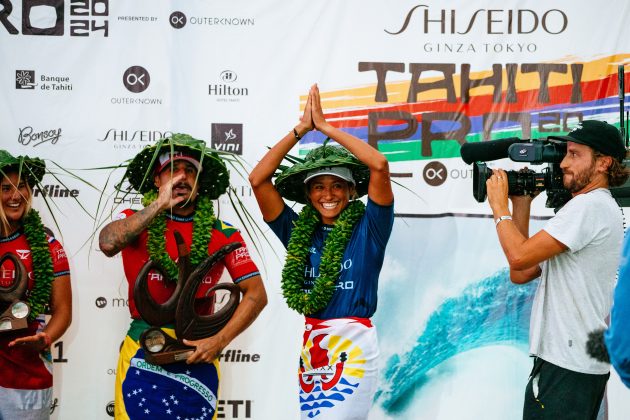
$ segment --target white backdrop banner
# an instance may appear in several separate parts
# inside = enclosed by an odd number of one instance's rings
[[[534,139],[567,132],[583,119],[600,119],[619,125],[618,66],[630,61],[630,39],[627,28],[630,6],[627,1],[558,0],[552,3],[532,0],[426,1],[209,1],[0,0],[0,147],[16,155],[37,155],[74,170],[118,165],[163,136],[176,132],[188,133],[221,150],[233,151],[251,165],[297,124],[310,84],[319,83],[326,115],[333,124],[367,141],[387,156],[396,186],[396,220],[380,279],[379,307],[374,320],[379,332],[381,358],[380,383],[369,419],[520,419],[524,389],[531,366],[527,345],[531,301],[536,285],[512,286],[487,204],[473,199],[473,169],[459,158],[463,143],[511,137]],[[50,227],[55,226],[40,197],[46,194],[57,207],[60,237],[71,260],[74,313],[71,329],[52,347],[55,366],[53,419],[107,419],[113,416],[113,388],[118,350],[128,325],[127,288],[120,257],[104,258],[91,234],[123,208],[141,206],[138,194],[115,200],[113,185],[123,172],[79,171],[96,189],[68,177],[44,178],[43,191],[35,191],[35,204]],[[219,419],[296,419],[299,414],[296,372],[303,320],[285,306],[278,286],[284,251],[262,221],[248,183],[233,171],[231,183],[273,246],[252,254],[263,271],[270,303],[255,323],[223,351]],[[623,419],[630,410],[627,393],[613,373],[602,418]],[[543,196],[534,201],[532,233],[553,215]],[[325,140],[317,133],[309,133],[293,151],[302,155]],[[220,218],[239,225],[226,199],[219,199]],[[524,166],[505,158],[490,165],[513,169]],[[74,196],[96,220],[81,209]]]

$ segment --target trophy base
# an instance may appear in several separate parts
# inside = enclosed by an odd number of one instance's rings
[[[6,319],[0,319],[0,333],[24,329],[28,327],[28,323],[26,319],[10,319],[12,318]]]
[[[164,365],[184,361],[194,352],[194,348],[187,347],[186,349],[167,351],[157,353],[153,353],[145,352],[145,360],[150,363],[156,365]]]
[[[184,361],[194,352],[195,348],[185,345],[179,341],[171,337],[158,328],[153,327],[144,331],[141,335],[140,340],[140,344],[144,350],[145,354],[145,360],[150,363],[156,365],[164,365]]]

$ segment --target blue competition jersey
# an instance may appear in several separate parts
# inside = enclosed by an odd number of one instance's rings
[[[388,206],[381,206],[368,199],[365,213],[355,227],[349,242],[344,253],[340,269],[340,273],[335,292],[327,307],[309,316],[320,319],[326,319],[346,317],[355,317],[370,318],[375,312],[377,305],[378,278],[383,263],[385,248],[393,227],[393,204]],[[315,231],[309,258],[305,267],[305,276],[304,291],[312,288],[313,280],[319,276],[319,267],[324,241],[333,226],[320,224]],[[285,205],[283,211],[277,219],[267,224],[287,248],[294,222],[299,217],[292,209]]]
[[[630,236],[626,236],[619,272],[618,281],[614,294],[614,301],[611,313],[610,322],[610,326],[605,335],[605,341],[610,357],[611,363],[615,368],[623,383],[630,389],[630,329],[627,322],[630,318]]]

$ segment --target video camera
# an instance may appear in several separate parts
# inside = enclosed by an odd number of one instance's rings
[[[485,162],[509,157],[514,162],[525,162],[535,165],[547,163],[548,167],[539,172],[528,169],[507,171],[508,195],[526,195],[544,191],[547,191],[546,207],[559,208],[571,199],[571,193],[563,187],[563,174],[559,164],[566,154],[566,143],[548,139],[522,139],[513,137],[499,140],[475,143],[466,143],[461,148],[462,159],[468,164],[473,163],[473,194],[477,202],[483,202],[486,198],[486,180],[493,174]]]

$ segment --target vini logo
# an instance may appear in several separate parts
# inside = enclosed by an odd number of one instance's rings
[[[242,155],[243,137],[243,124],[212,123],[211,128],[211,145],[214,149],[233,153],[237,155]]]

